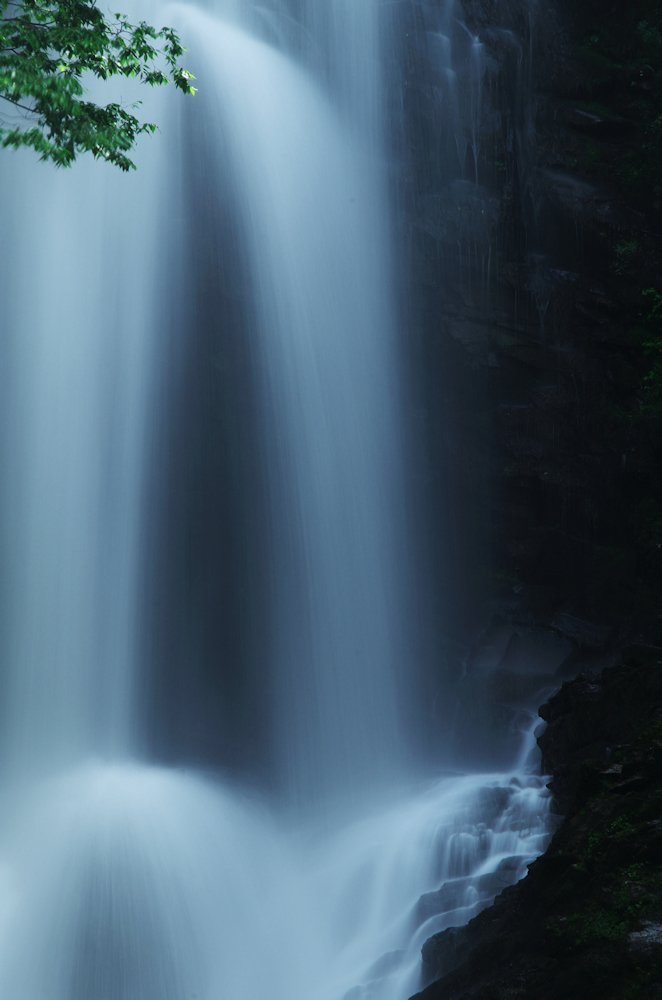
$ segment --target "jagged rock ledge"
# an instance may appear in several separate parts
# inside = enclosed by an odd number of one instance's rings
[[[545,854],[531,865],[526,879],[502,892],[492,905],[463,928],[450,928],[428,940],[423,949],[424,973],[430,983],[415,1000],[635,1000],[662,998],[662,647],[634,646],[624,650],[619,665],[566,682],[539,712],[548,725],[540,739],[544,769],[554,777],[550,785],[564,820]]]

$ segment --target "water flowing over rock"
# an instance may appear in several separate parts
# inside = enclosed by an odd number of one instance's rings
[[[465,1000],[469,997],[497,1000],[513,995],[524,1000],[573,1000],[634,995],[649,1000],[659,995],[662,954],[659,929],[662,900],[659,865],[662,830],[659,813],[662,790],[662,649],[648,646],[632,646],[622,651],[623,662],[596,674],[566,682],[540,711],[550,724],[539,738],[546,764],[555,776],[550,786],[566,816],[545,854],[532,864],[527,879],[501,893],[494,905],[465,926],[447,929],[429,939],[423,947],[424,968],[433,982],[417,996],[422,1000]]]

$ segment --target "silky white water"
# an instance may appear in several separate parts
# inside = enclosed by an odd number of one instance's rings
[[[431,933],[468,920],[543,850],[549,831],[549,797],[529,758],[532,725],[523,726],[521,758],[507,774],[456,776],[420,784],[407,747],[407,727],[416,714],[405,511],[407,495],[387,205],[380,161],[381,110],[377,4],[311,3],[301,12],[300,34],[288,33],[293,11],[275,5],[266,19],[229,4],[218,17],[190,6],[159,9],[151,17],[180,27],[200,87],[192,128],[204,131],[210,205],[230,182],[249,270],[254,318],[250,345],[265,466],[268,551],[262,658],[270,699],[268,750],[272,786],[264,798],[233,783],[150,765],[140,725],[143,540],[150,524],[150,448],[165,401],[157,388],[168,287],[190,247],[182,247],[185,178],[172,160],[177,112],[166,98],[155,97],[148,109],[163,133],[140,148],[136,176],[122,177],[93,162],[57,174],[24,154],[3,154],[0,164],[3,403],[3,797],[0,854],[0,996],[20,1000],[165,1000],[275,997],[340,1000],[348,993],[404,1000],[419,987],[420,946]],[[302,36],[316,42],[302,53]]]
[[[207,112],[213,131],[223,138],[235,184],[248,242],[257,311],[256,345],[272,527],[270,659],[274,673],[274,747],[285,792],[304,802],[358,786],[363,792],[402,767],[403,747],[399,730],[397,668],[407,657],[402,601],[405,567],[397,561],[402,515],[402,465],[390,295],[388,284],[388,235],[367,157],[331,105],[305,74],[277,51],[233,27],[193,12],[183,14],[182,29],[205,52],[199,72],[216,84]]]
[[[27,1000],[39,998],[219,998],[231,995],[252,1000],[265,994],[284,998],[407,997],[419,987],[420,947],[433,932],[467,922],[502,889],[526,873],[526,865],[544,849],[549,831],[543,780],[524,773],[448,778],[382,804],[381,809],[324,834],[313,826],[287,824],[242,792],[207,782],[192,774],[130,764],[89,762],[59,778],[28,788],[24,798],[12,801],[12,820],[5,828],[0,925],[3,941],[0,981],[5,995]]]

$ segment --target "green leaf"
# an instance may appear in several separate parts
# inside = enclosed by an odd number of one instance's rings
[[[100,105],[84,100],[83,73],[89,73],[104,81],[114,76],[133,77],[150,86],[166,84],[170,79],[184,94],[196,93],[189,81],[195,78],[178,64],[185,51],[175,30],[165,27],[159,31],[144,21],[134,26],[120,13],[107,20],[92,0],[0,0],[0,145],[4,148],[27,146],[58,166],[69,166],[81,152],[88,152],[125,170],[136,169],[127,154],[134,148],[138,135],[155,132],[155,124],[142,122],[117,104]],[[9,125],[2,114],[3,102],[13,115]],[[21,122],[14,124],[17,112]]]

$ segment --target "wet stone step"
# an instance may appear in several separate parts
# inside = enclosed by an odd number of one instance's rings
[[[439,890],[421,895],[414,912],[417,923],[422,923],[434,916],[484,901],[492,899],[508,886],[518,881],[522,874],[525,864],[531,859],[523,856],[512,856],[502,860],[494,872],[450,880],[443,884]]]

